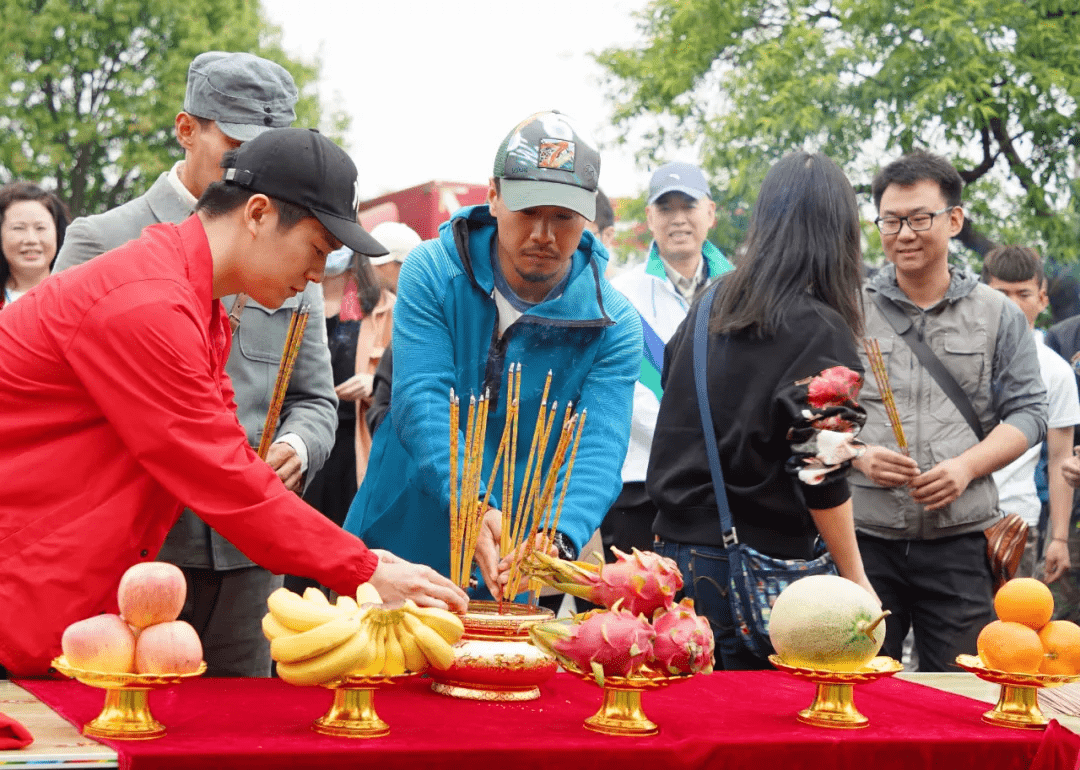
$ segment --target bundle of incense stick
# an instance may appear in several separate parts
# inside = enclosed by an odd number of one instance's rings
[[[502,528],[500,540],[500,556],[516,554],[511,570],[511,586],[521,578],[521,565],[528,553],[538,547],[548,549],[559,521],[584,423],[585,412],[578,416],[567,406],[560,435],[550,464],[545,472],[543,465],[554,426],[557,404],[547,405],[552,373],[548,372],[535,429],[515,508],[517,445],[520,409],[521,363],[511,363],[507,374],[505,396],[505,420],[482,500],[480,490],[489,403],[488,394],[470,401],[464,434],[464,447],[461,448],[460,399],[452,390],[450,396],[450,524],[451,580],[463,588],[467,587],[479,534],[498,471],[502,466]],[[573,443],[557,506],[554,502],[559,472],[564,464],[571,439]],[[530,537],[530,533],[539,533],[539,538]]]
[[[295,362],[303,337],[309,314],[309,309],[306,303],[295,312],[291,318],[268,412],[266,417],[257,456],[265,460],[276,433],[279,418]]]
[[[910,455],[902,424],[895,403],[894,396],[889,384],[888,375],[880,349],[878,341],[873,338],[865,338],[863,344],[880,394],[899,449],[905,455]]]
[[[512,477],[504,490],[503,537],[500,554],[504,557],[513,554],[507,585],[514,588],[522,578],[522,565],[531,552],[537,549],[546,550],[551,546],[560,520],[563,506],[585,421],[586,411],[574,414],[570,403],[566,406],[559,435],[551,461],[545,472],[544,465],[558,407],[554,402],[549,409],[547,403],[552,374],[549,370],[547,377],[531,444],[513,516],[509,514],[514,494],[514,486]],[[519,411],[516,407],[510,418],[512,442],[515,446]],[[559,474],[565,463],[566,468],[557,507],[554,503]],[[516,389],[520,389],[520,364],[517,375]],[[514,455],[507,454],[507,463],[512,465]]]

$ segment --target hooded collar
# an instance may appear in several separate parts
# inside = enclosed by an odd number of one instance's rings
[[[614,323],[605,311],[601,289],[603,272],[606,268],[608,259],[607,253],[592,233],[585,229],[580,243],[572,258],[565,290],[557,297],[546,299],[525,311],[523,318],[548,321],[563,325],[610,325]],[[460,209],[450,221],[440,226],[439,239],[449,254],[456,255],[471,283],[488,296],[492,294],[495,284],[492,263],[497,221],[491,214],[487,203]]]

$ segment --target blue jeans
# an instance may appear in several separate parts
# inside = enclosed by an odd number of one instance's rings
[[[660,541],[654,544],[654,550],[661,555],[673,559],[677,564],[684,578],[683,595],[694,600],[695,611],[708,619],[715,638],[715,670],[760,670],[772,668],[768,662],[753,655],[744,648],[737,637],[729,600],[728,559],[725,548]]]

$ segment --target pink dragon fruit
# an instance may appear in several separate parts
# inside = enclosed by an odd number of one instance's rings
[[[621,599],[623,608],[634,615],[643,614],[650,618],[658,608],[671,608],[676,594],[683,586],[682,576],[675,562],[671,559],[652,552],[642,552],[635,548],[630,555],[611,547],[618,560],[610,564],[604,564],[597,553],[598,563],[561,560],[535,550],[530,557],[528,568],[531,574],[560,591],[579,597],[611,609]]]
[[[808,402],[813,408],[821,410],[831,407],[840,406],[847,402],[856,400],[862,385],[862,377],[856,372],[843,366],[835,366],[824,370],[817,375],[804,381],[808,383]]]
[[[673,608],[658,610],[651,623],[656,632],[653,661],[654,667],[672,674],[705,672],[711,674],[713,666],[714,637],[707,619],[695,613],[693,599],[685,598]]]
[[[599,685],[603,686],[605,676],[628,676],[635,672],[653,656],[653,644],[656,634],[653,628],[644,617],[617,607],[610,610],[597,610],[573,618],[573,622],[557,621],[530,627],[530,634],[535,644],[553,655],[566,667],[592,673]]]

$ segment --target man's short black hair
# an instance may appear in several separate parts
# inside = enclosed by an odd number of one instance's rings
[[[1035,279],[1040,289],[1045,284],[1045,276],[1041,257],[1034,248],[1016,245],[995,246],[985,257],[981,276],[983,281],[987,283],[992,278],[1011,283],[1023,282]]]
[[[924,150],[916,150],[893,161],[879,171],[872,181],[872,192],[875,208],[879,209],[882,196],[886,188],[891,184],[902,186],[911,186],[923,180],[928,180],[938,183],[946,203],[950,206],[961,206],[961,194],[964,183],[959,173],[947,159]]]

